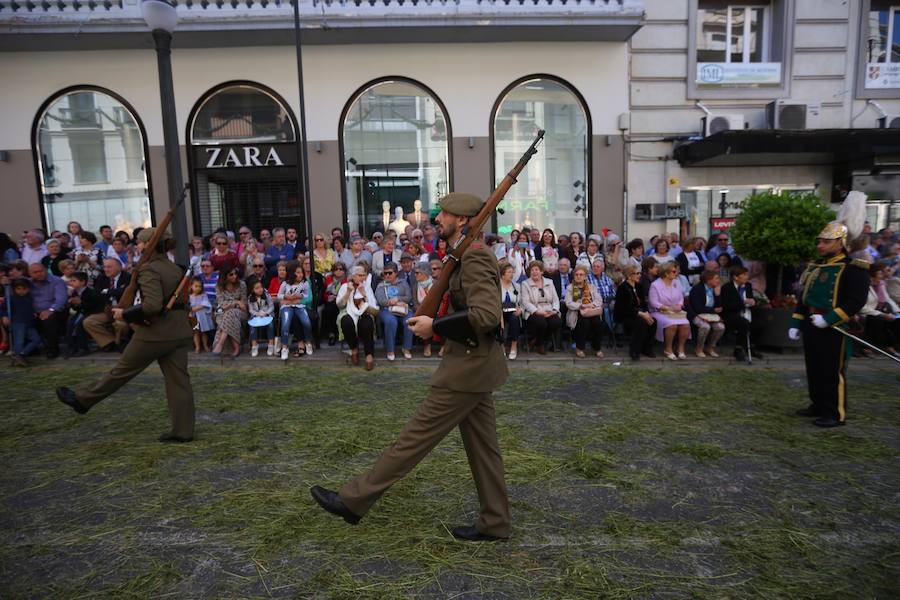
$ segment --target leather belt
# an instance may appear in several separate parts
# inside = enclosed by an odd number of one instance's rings
[[[810,313],[815,314],[821,315],[825,315],[831,312],[833,310],[830,308],[822,308],[810,307]]]

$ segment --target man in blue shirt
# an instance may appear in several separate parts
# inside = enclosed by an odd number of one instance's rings
[[[716,261],[721,254],[728,254],[733,260],[736,256],[736,254],[733,247],[729,243],[729,238],[727,233],[719,233],[716,239],[716,244],[712,247],[707,249],[706,252],[707,259],[711,261]]]
[[[99,230],[100,236],[101,239],[95,244],[102,252],[103,256],[108,256],[114,238],[112,228],[108,225],[102,225]]]
[[[40,263],[29,264],[29,273],[32,284],[31,294],[34,302],[34,311],[38,315],[37,326],[43,339],[47,358],[52,359],[59,355],[59,341],[60,331],[64,332],[67,324],[68,316],[68,292],[65,282],[60,278],[49,273],[44,265]]]
[[[272,233],[273,237],[273,244],[266,250],[265,263],[270,276],[277,275],[277,262],[284,261],[289,261],[295,259],[295,248],[287,244],[285,230],[281,227],[273,229]]]

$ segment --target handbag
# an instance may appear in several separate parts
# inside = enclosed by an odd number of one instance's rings
[[[392,314],[400,316],[407,316],[409,309],[408,305],[404,304],[396,304],[389,307],[389,310]]]
[[[710,313],[701,313],[696,315],[701,319],[709,323],[717,323],[722,321],[720,314]]]
[[[580,314],[583,316],[588,318],[598,316],[603,316],[603,308],[592,307],[585,309],[580,309]]]

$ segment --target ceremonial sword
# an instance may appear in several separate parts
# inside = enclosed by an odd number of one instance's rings
[[[832,325],[830,328],[857,342],[862,344],[870,349],[875,351],[900,364],[900,359],[894,356],[872,344],[858,337],[839,327]]]

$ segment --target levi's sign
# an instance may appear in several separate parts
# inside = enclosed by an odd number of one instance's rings
[[[295,166],[297,153],[295,144],[259,144],[252,145],[198,146],[194,148],[196,165],[201,168],[241,168]]]

